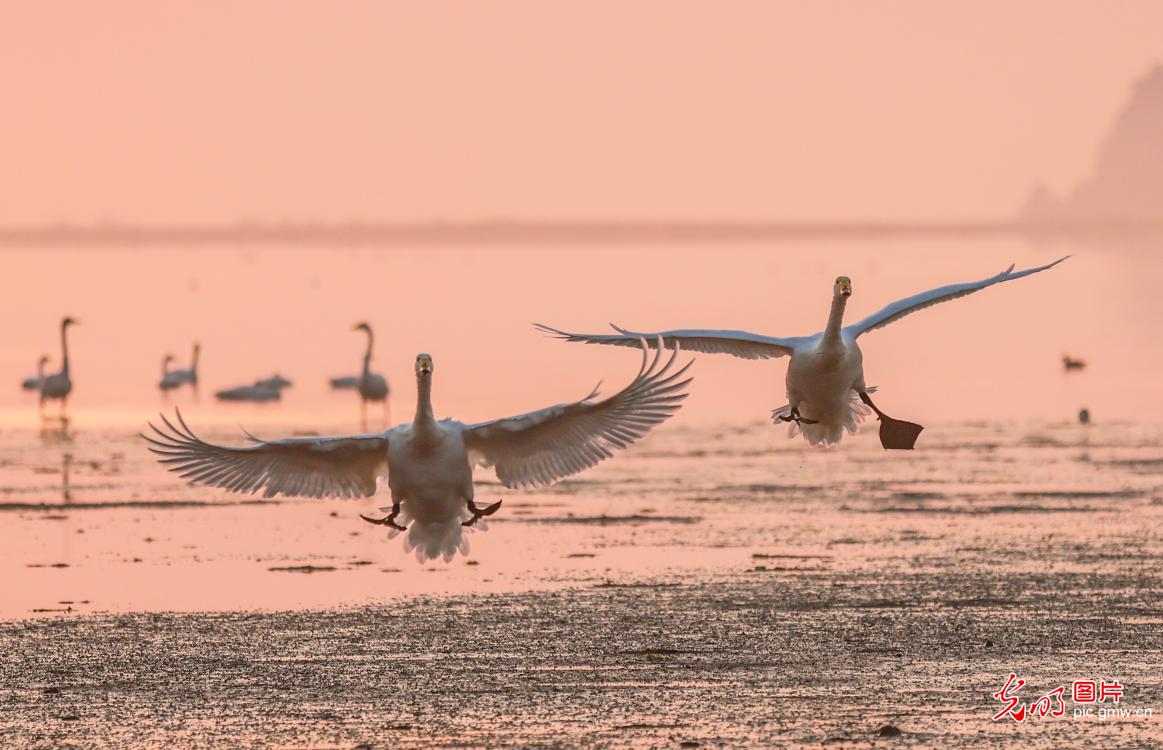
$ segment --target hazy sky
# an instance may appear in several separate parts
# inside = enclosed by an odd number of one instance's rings
[[[410,219],[495,217],[772,218],[989,216],[1012,211],[1039,177],[1060,190],[1084,177],[1132,82],[1163,57],[1163,2],[591,2],[240,3],[107,0],[99,3],[35,2],[7,8],[0,32],[0,89],[4,95],[0,157],[7,183],[0,222],[87,221],[231,221],[239,219]]]

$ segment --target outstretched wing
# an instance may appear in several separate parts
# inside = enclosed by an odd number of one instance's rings
[[[885,326],[907,315],[930,306],[968,295],[995,284],[1017,279],[1043,271],[1054,267],[1071,256],[1067,256],[1046,265],[1014,272],[1013,265],[997,275],[978,281],[950,285],[930,290],[898,301],[887,306],[878,312],[844,329],[846,334],[852,337],[857,337],[869,331]]]
[[[650,358],[646,341],[639,341],[643,351],[643,364],[637,376],[627,387],[607,399],[596,401],[597,389],[581,401],[553,406],[526,414],[468,426],[463,433],[466,447],[478,464],[495,467],[500,482],[511,488],[545,486],[590,467],[612,456],[615,449],[626,448],[676,412],[687,395],[685,389],[692,379],[683,377],[692,363],[676,368],[677,348],[663,364],[661,348]]]
[[[356,498],[375,495],[378,477],[386,471],[388,434],[339,437],[299,438],[265,441],[246,434],[253,445],[242,447],[226,447],[205,442],[196,436],[177,411],[177,426],[161,414],[164,430],[149,423],[154,435],[141,435],[165,467],[195,484],[219,487],[235,492],[250,494],[264,489],[264,497],[285,496]]]
[[[566,341],[608,345],[638,347],[644,339],[652,346],[657,346],[660,340],[665,342],[665,347],[673,349],[680,345],[685,350],[706,353],[723,353],[746,359],[768,359],[791,355],[799,338],[777,338],[742,331],[699,329],[679,329],[661,332],[645,333],[630,331],[611,324],[617,334],[582,334],[566,332],[541,324],[533,324],[537,329]]]

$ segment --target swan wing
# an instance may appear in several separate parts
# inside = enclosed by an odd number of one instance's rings
[[[674,349],[679,343],[684,350],[705,353],[722,353],[746,359],[766,359],[792,355],[799,338],[779,338],[735,330],[681,329],[659,332],[645,333],[630,331],[611,324],[616,334],[583,334],[566,332],[541,324],[534,324],[535,328],[565,341],[633,347],[638,347],[644,339],[652,346],[658,346],[659,341],[665,341],[665,347]]]
[[[894,302],[876,313],[852,325],[845,327],[845,334],[854,338],[875,329],[885,326],[919,310],[971,294],[992,285],[1025,277],[1052,268],[1071,256],[1067,256],[1048,264],[1015,272],[1013,265],[999,274],[982,280],[949,285],[931,290]]]
[[[595,465],[613,455],[614,450],[628,447],[676,412],[687,395],[685,389],[692,379],[684,376],[691,363],[676,367],[677,349],[664,360],[661,345],[651,358],[646,341],[639,341],[643,355],[642,367],[632,382],[619,392],[603,400],[597,400],[597,389],[580,401],[556,405],[525,414],[464,427],[463,437],[471,460],[484,466],[494,466],[501,483],[510,488],[545,486]]]
[[[177,411],[175,424],[161,414],[164,430],[150,423],[153,435],[141,434],[166,468],[198,485],[219,487],[234,492],[248,494],[263,490],[264,497],[285,496],[352,498],[375,495],[377,480],[387,469],[388,434],[333,437],[291,438],[267,441],[245,434],[252,444],[244,447],[227,447],[205,442],[196,436]]]

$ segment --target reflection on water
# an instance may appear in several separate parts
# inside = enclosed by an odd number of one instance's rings
[[[977,569],[1035,570],[1047,564],[1060,571],[1133,570],[1163,561],[1163,546],[1151,530],[1163,520],[1163,427],[1132,423],[1081,425],[1063,421],[932,425],[913,453],[885,453],[870,428],[834,451],[811,450],[766,424],[661,430],[627,455],[546,491],[508,491],[479,471],[480,492],[505,498],[504,508],[488,531],[471,536],[471,554],[450,564],[420,565],[377,529],[369,529],[357,517],[386,503],[384,498],[353,501],[258,500],[184,485],[154,462],[135,436],[124,430],[76,430],[68,443],[37,441],[24,431],[6,431],[0,440],[0,573],[9,581],[0,616],[23,617],[67,607],[77,613],[103,611],[315,608],[417,595],[667,584],[745,576],[861,575],[873,571],[889,578],[954,568],[971,577]],[[207,430],[210,439],[237,442],[237,432],[222,428]]]

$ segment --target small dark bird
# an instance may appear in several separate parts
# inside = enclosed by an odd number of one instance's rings
[[[1074,358],[1064,354],[1062,357],[1063,366],[1065,371],[1081,370],[1086,368],[1087,364],[1084,360]]]

